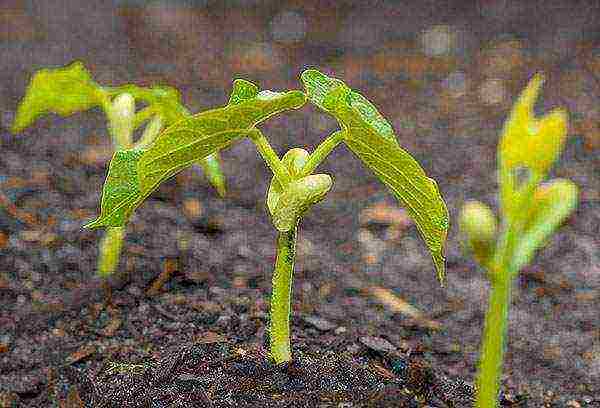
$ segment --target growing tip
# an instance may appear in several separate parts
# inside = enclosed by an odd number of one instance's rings
[[[544,76],[540,73],[536,73],[531,79],[528,83],[526,87],[522,92],[515,106],[515,112],[518,114],[527,115],[531,115],[533,111],[533,107],[539,94],[544,81]]]

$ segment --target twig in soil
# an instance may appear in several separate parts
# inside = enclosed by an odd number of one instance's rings
[[[0,208],[4,208],[8,214],[17,219],[25,223],[30,226],[35,226],[39,225],[37,218],[33,215],[18,208],[5,194],[1,189],[0,191]]]
[[[371,286],[366,289],[374,298],[395,313],[401,313],[411,317],[418,324],[426,328],[435,330],[439,330],[443,327],[439,322],[429,319],[419,310],[404,300],[387,289],[379,286]]]
[[[104,278],[101,285],[105,293],[104,306],[106,308],[113,305],[112,296],[112,289],[109,282],[105,279]]]
[[[163,264],[163,268],[161,272],[151,286],[145,293],[149,296],[155,296],[160,293],[161,290],[165,283],[169,281],[173,273],[173,272],[177,270],[177,262],[173,259],[166,259]]]

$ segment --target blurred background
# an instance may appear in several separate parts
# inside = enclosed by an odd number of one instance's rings
[[[8,130],[33,72],[81,60],[101,85],[162,83],[178,87],[192,112],[226,104],[233,78],[246,78],[270,90],[300,89],[299,73],[312,66],[339,78],[368,97],[391,122],[402,146],[412,153],[439,185],[454,220],[465,199],[479,199],[497,209],[496,149],[501,127],[516,96],[535,72],[545,73],[546,81],[538,106],[538,113],[563,105],[570,113],[570,129],[566,149],[552,176],[568,177],[581,187],[581,208],[518,281],[511,319],[507,371],[515,389],[542,394],[548,389],[582,398],[593,394],[592,384],[600,377],[600,263],[598,257],[600,181],[600,4],[596,0],[362,1],[233,1],[157,1],[123,0],[86,2],[77,0],[32,1],[0,0],[0,187],[7,200],[0,207],[0,347],[0,384],[15,384],[87,343],[68,324],[90,302],[99,302],[94,279],[98,232],[81,230],[81,225],[95,216],[112,147],[99,110],[65,118],[46,116],[22,134],[13,137]],[[452,226],[448,244],[448,288],[440,289],[424,245],[395,201],[345,148],[338,148],[322,168],[336,178],[330,197],[307,216],[301,230],[295,310],[302,316],[318,316],[348,329],[347,335],[383,336],[398,349],[407,341],[423,343],[433,362],[450,374],[472,379],[488,288],[482,273],[461,251],[456,227]],[[241,141],[222,153],[229,194],[221,201],[199,172],[185,171],[163,186],[134,216],[120,266],[131,274],[114,287],[129,297],[121,306],[133,315],[155,301],[178,307],[173,295],[203,292],[203,302],[229,291],[257,290],[254,300],[268,295],[275,234],[264,212],[264,197],[270,175],[250,142]],[[335,120],[309,107],[276,117],[262,128],[280,154],[297,145],[311,148],[336,129]],[[406,301],[443,325],[443,331],[419,332],[386,302],[363,291],[371,284],[394,292],[399,305]],[[160,300],[145,300],[143,290],[174,261],[177,271]],[[31,334],[35,326],[37,335],[58,346],[53,353]],[[176,336],[156,334],[146,341],[175,342]],[[129,330],[124,316],[121,336]],[[28,326],[24,322],[32,316],[40,317]],[[569,380],[581,377],[581,387]],[[11,205],[26,214],[19,217]]]

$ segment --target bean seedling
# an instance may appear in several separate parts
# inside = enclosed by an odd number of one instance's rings
[[[32,124],[39,117],[48,113],[54,113],[65,116],[90,109],[100,107],[107,117],[109,133],[111,137],[114,151],[129,149],[141,149],[151,144],[162,128],[192,115],[183,105],[178,90],[165,86],[141,87],[131,84],[115,87],[103,87],[96,83],[81,62],[75,62],[65,67],[54,69],[43,69],[34,74],[23,99],[19,106],[11,129],[13,133],[21,132]],[[125,225],[107,228],[100,244],[97,273],[104,279],[113,274],[118,264],[125,233]],[[202,168],[210,181],[221,195],[225,195],[225,181],[220,169],[218,152],[203,158],[196,163]],[[135,130],[145,126],[140,138],[134,143],[133,136]],[[136,102],[140,102],[146,106],[136,112]],[[110,289],[105,281],[108,301],[110,298]]]
[[[333,182],[330,175],[312,173],[337,145],[343,143],[387,186],[412,217],[432,256],[440,281],[444,280],[444,262],[443,249],[448,227],[448,213],[435,181],[428,177],[418,163],[399,146],[391,126],[368,100],[339,80],[327,76],[315,70],[306,70],[301,77],[306,92],[295,90],[283,92],[261,91],[255,84],[239,79],[234,81],[233,90],[227,105],[183,118],[164,129],[151,144],[117,151],[112,159],[103,191],[100,216],[86,227],[122,227],[134,210],[164,181],[186,167],[215,153],[244,137],[251,140],[273,174],[266,200],[267,206],[273,225],[278,231],[276,259],[272,282],[270,333],[270,354],[277,364],[291,361],[290,327],[291,294],[297,232],[301,218],[313,205],[324,199]],[[335,117],[341,128],[323,140],[311,154],[300,148],[291,149],[280,159],[265,136],[256,126],[277,113],[302,107],[308,101]]]
[[[562,151],[567,133],[567,113],[562,109],[557,109],[539,118],[534,117],[533,107],[543,82],[542,76],[536,75],[521,94],[504,126],[498,151],[501,223],[499,232],[494,214],[485,204],[475,201],[466,202],[461,212],[460,219],[461,229],[465,236],[467,246],[478,263],[486,270],[490,285],[489,305],[486,315],[476,383],[478,408],[498,407],[498,395],[507,335],[507,323],[513,281],[521,269],[531,262],[535,253],[576,207],[578,200],[578,187],[569,180],[559,179],[543,182]]]

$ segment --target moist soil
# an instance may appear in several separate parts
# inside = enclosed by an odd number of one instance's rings
[[[111,152],[103,121],[97,110],[67,118],[45,117],[18,138],[7,132],[32,71],[82,58],[102,84],[115,84],[134,79],[140,83],[165,82],[179,87],[193,111],[224,104],[234,73],[273,89],[299,88],[298,75],[303,66],[327,67],[370,98],[393,123],[401,145],[413,154],[440,187],[454,221],[465,199],[478,199],[497,209],[496,150],[500,129],[514,98],[534,72],[543,71],[547,79],[539,105],[539,112],[563,105],[571,112],[570,137],[552,176],[570,178],[581,188],[580,206],[515,282],[502,387],[501,406],[536,407],[600,407],[600,268],[598,245],[600,233],[600,181],[598,100],[600,68],[593,1],[544,13],[543,2],[522,2],[525,10],[485,13],[452,2],[429,13],[385,2],[368,9],[348,1],[340,8],[332,3],[302,9],[312,28],[306,40],[292,45],[264,42],[250,51],[227,46],[243,38],[260,38],[278,7],[275,2],[263,8],[224,9],[214,5],[180,14],[172,9],[61,0],[54,11],[41,3],[28,8],[15,1],[11,22],[19,16],[17,36],[0,49],[0,192],[0,407],[470,407],[488,288],[482,271],[462,252],[457,228],[452,224],[447,245],[447,285],[440,288],[431,260],[415,228],[385,190],[345,147],[338,148],[318,170],[335,176],[334,188],[325,201],[313,208],[300,225],[293,299],[292,331],[293,363],[276,367],[267,356],[270,283],[276,236],[265,211],[264,198],[270,175],[250,142],[240,141],[222,153],[229,194],[221,200],[196,168],[185,170],[161,186],[136,213],[130,222],[118,272],[108,280],[112,295],[108,304],[103,282],[95,276],[97,244],[103,233],[80,228],[97,214],[101,189]],[[310,106],[275,118],[262,128],[278,152],[300,146],[310,148],[336,129],[335,122]],[[460,28],[461,47],[453,57],[426,56],[415,34],[438,24]],[[185,35],[192,18],[216,28],[194,33],[204,36],[201,49]],[[158,12],[167,13],[159,28],[153,27]],[[408,304],[421,311],[422,316],[406,314]],[[349,30],[346,24],[357,24],[374,30]],[[190,55],[204,55],[200,66]],[[554,28],[565,35],[557,39]]]

